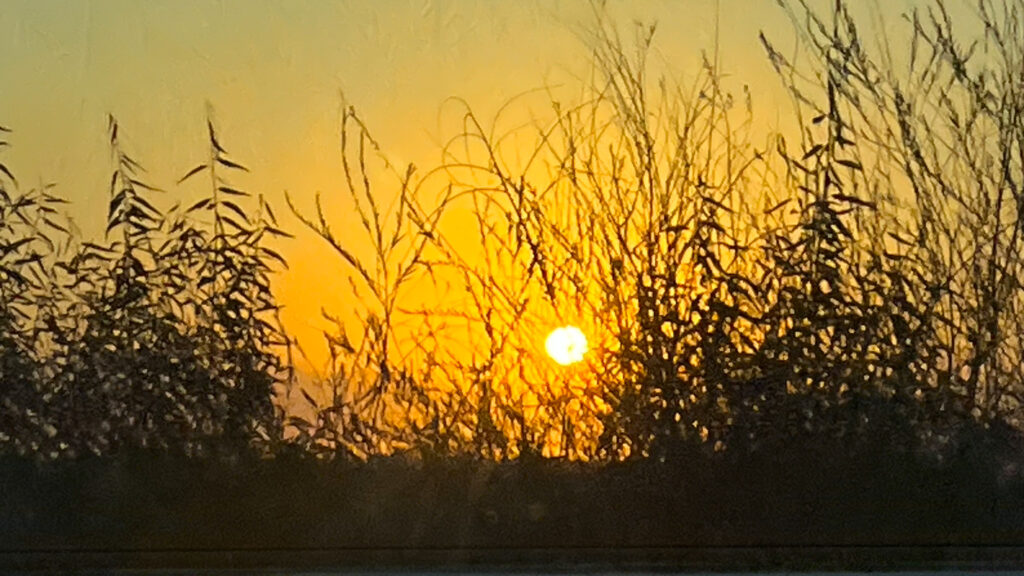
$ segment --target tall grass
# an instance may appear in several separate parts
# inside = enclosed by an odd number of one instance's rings
[[[56,216],[60,201],[47,189],[21,194],[11,172],[0,163],[0,368],[5,389],[0,440],[5,450],[55,456],[154,448],[202,454],[295,448],[323,457],[364,459],[401,452],[423,458],[468,455],[487,460],[545,457],[592,461],[671,457],[685,451],[734,454],[774,450],[791,441],[860,450],[891,449],[943,456],[975,430],[1020,428],[1021,228],[1022,130],[1020,3],[984,0],[978,11],[985,34],[974,50],[963,46],[942,3],[908,16],[909,72],[902,74],[893,43],[869,49],[844,1],[827,14],[803,2],[785,3],[812,64],[797,66],[764,37],[766,53],[792,97],[801,137],[755,140],[752,94],[727,90],[713,53],[687,81],[657,74],[648,59],[657,28],[638,24],[626,41],[595,4],[592,75],[571,98],[551,87],[517,96],[489,120],[453,98],[459,126],[441,147],[439,164],[425,170],[393,167],[354,108],[345,106],[339,129],[343,177],[338,187],[359,222],[353,231],[331,221],[318,195],[310,208],[291,196],[287,204],[303,229],[332,248],[352,287],[352,311],[326,311],[330,360],[326,375],[304,392],[308,416],[284,411],[274,397],[283,386],[297,386],[270,287],[274,270],[287,265],[266,240],[285,236],[270,205],[231,183],[245,167],[230,157],[210,120],[204,157],[176,185],[204,190],[192,206],[165,208],[110,120],[112,170],[106,239],[85,242]],[[549,329],[569,323],[582,327],[593,347],[583,363],[563,369],[542,356],[540,344]],[[508,126],[517,105],[545,97],[545,114],[524,125]]]
[[[12,362],[4,368],[5,402],[4,450],[44,457],[107,455],[138,449],[162,449],[194,455],[215,454],[237,456],[256,442],[266,447],[280,440],[280,418],[274,406],[274,384],[287,376],[275,348],[288,343],[273,322],[277,307],[268,288],[273,264],[284,261],[262,242],[267,235],[281,235],[267,206],[260,200],[256,217],[241,205],[249,194],[233,188],[216,169],[243,169],[227,157],[210,123],[210,163],[199,167],[210,172],[210,194],[186,210],[157,208],[158,189],[145,182],[143,168],[124,148],[116,120],[109,119],[109,140],[113,160],[106,237],[97,243],[83,240],[58,218],[55,206],[63,201],[44,190],[17,195],[7,189],[16,185],[11,175],[2,195],[7,244],[5,278],[6,307],[3,353]],[[205,210],[213,219],[198,219]]]
[[[552,96],[548,118],[509,134],[497,117],[489,125],[464,104],[460,129],[442,149],[443,163],[416,180],[411,169],[402,175],[391,239],[416,238],[406,259],[384,251],[378,213],[364,179],[362,221],[377,250],[376,270],[403,270],[386,282],[339,245],[321,212],[305,222],[333,245],[368,286],[376,285],[382,310],[368,326],[372,350],[363,361],[377,376],[374,411],[360,411],[358,400],[335,396],[351,413],[414,431],[411,440],[443,452],[468,450],[488,458],[511,458],[533,453],[584,460],[667,454],[678,447],[701,446],[714,451],[767,448],[797,436],[864,447],[882,442],[907,450],[952,446],[960,429],[1018,422],[1016,237],[1017,115],[1012,67],[1020,47],[1013,4],[1000,13],[986,3],[981,15],[996,67],[974,70],[939,2],[929,28],[911,16],[913,80],[907,88],[896,82],[890,51],[870,57],[843,2],[830,17],[800,3],[789,8],[819,69],[800,70],[764,39],[767,55],[794,96],[794,112],[805,126],[797,146],[778,135],[762,146],[752,144],[750,93],[737,98],[724,89],[712,57],[690,84],[649,78],[647,58],[655,27],[637,26],[632,45],[625,44],[599,11],[593,32],[594,80],[572,104]],[[445,353],[446,334],[433,331],[415,345],[430,356],[429,368],[395,357],[385,336],[404,312],[467,334],[476,345],[469,361]],[[566,321],[583,325],[595,347],[584,368],[558,372],[537,353],[543,331]],[[460,281],[455,314],[441,304],[429,310],[404,310],[392,300],[414,271],[433,275],[438,268]],[[402,374],[389,399],[405,414],[431,414],[427,429],[382,412],[383,374]],[[445,229],[446,215],[462,205],[472,211],[477,234],[472,245]],[[413,199],[439,189],[429,210]],[[521,143],[525,130],[535,131],[534,145],[524,153]],[[439,372],[457,384],[433,389]],[[924,48],[932,54],[923,66],[914,61]],[[961,93],[938,92],[937,79]]]
[[[853,182],[878,206],[878,217],[864,227],[869,252],[886,260],[890,279],[901,291],[900,297],[888,299],[903,323],[897,338],[908,360],[897,385],[900,394],[916,396],[932,417],[943,413],[990,423],[1020,423],[1020,250],[1021,113],[1023,102],[1018,81],[1022,50],[1019,32],[1022,5],[1018,2],[979,2],[977,18],[984,32],[980,39],[963,39],[942,1],[907,15],[909,54],[894,54],[890,45],[871,50],[845,4],[839,3],[832,15],[823,15],[800,3],[791,8],[822,81],[802,83],[769,43],[768,49],[802,108],[818,115],[824,111],[833,130],[846,136],[838,143],[856,151],[867,165]]]

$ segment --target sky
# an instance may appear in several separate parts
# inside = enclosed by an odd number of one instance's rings
[[[276,279],[275,289],[284,307],[284,323],[315,355],[322,354],[320,310],[342,311],[349,293],[346,270],[326,246],[301,229],[284,205],[284,193],[290,193],[300,208],[312,206],[313,193],[323,192],[340,231],[357,222],[343,199],[338,137],[341,100],[355,106],[394,165],[428,166],[438,161],[438,142],[451,134],[444,113],[447,98],[460,97],[487,118],[510,98],[532,87],[573,85],[589,67],[585,31],[594,18],[590,3],[576,0],[398,0],[388,1],[146,0],[4,0],[0,18],[0,124],[15,130],[3,158],[25,187],[52,182],[71,203],[70,213],[87,236],[102,235],[111,162],[105,131],[108,112],[118,117],[126,149],[148,169],[147,181],[166,190],[165,207],[200,193],[174,183],[205,157],[205,116],[211,105],[222,143],[234,158],[252,169],[236,182],[249,191],[265,195],[297,238],[279,245],[291,267]],[[794,33],[786,15],[773,0],[642,0],[608,3],[612,20],[625,30],[634,21],[658,23],[653,57],[674,74],[693,77],[702,50],[714,48],[717,23],[721,68],[735,85],[753,86],[755,108],[762,118],[781,118],[788,107],[757,38],[760,30],[784,47],[793,47]],[[889,21],[920,1],[874,2]]]

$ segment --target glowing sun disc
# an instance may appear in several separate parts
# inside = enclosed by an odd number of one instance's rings
[[[571,325],[554,329],[546,339],[545,348],[550,357],[559,364],[565,366],[582,361],[588,349],[586,337],[580,329]]]

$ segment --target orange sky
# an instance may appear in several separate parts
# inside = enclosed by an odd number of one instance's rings
[[[197,192],[173,183],[205,156],[204,114],[209,100],[226,149],[253,172],[236,182],[251,192],[266,194],[297,239],[278,246],[292,266],[277,279],[276,290],[285,307],[284,321],[316,358],[322,358],[320,307],[344,314],[349,293],[347,271],[325,246],[302,231],[284,206],[284,191],[290,192],[301,207],[311,207],[313,193],[323,191],[337,231],[350,230],[357,222],[343,193],[337,137],[341,92],[355,105],[394,164],[428,167],[438,161],[438,143],[455,129],[442,105],[449,96],[463,97],[485,118],[521,91],[549,84],[571,93],[588,68],[587,50],[581,34],[593,17],[590,4],[580,1],[279,1],[99,1],[5,0],[0,21],[0,123],[16,130],[4,159],[25,186],[50,181],[73,203],[71,212],[86,235],[101,234],[110,165],[105,130],[108,111],[118,116],[127,148],[150,170],[149,182],[170,191],[164,207]],[[675,74],[692,77],[701,50],[712,49],[718,10],[722,67],[734,87],[753,86],[755,113],[769,127],[788,111],[757,39],[759,30],[790,48],[794,36],[786,16],[772,0],[651,0],[608,4],[612,18],[625,29],[635,20],[658,23],[653,59]],[[876,3],[891,25],[897,14],[921,2],[896,0]],[[519,114],[543,108],[543,100],[527,99]]]

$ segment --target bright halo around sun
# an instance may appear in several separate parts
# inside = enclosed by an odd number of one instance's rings
[[[548,355],[556,362],[561,365],[566,366],[582,361],[588,349],[586,337],[579,328],[570,325],[553,330],[546,339],[545,346]]]

